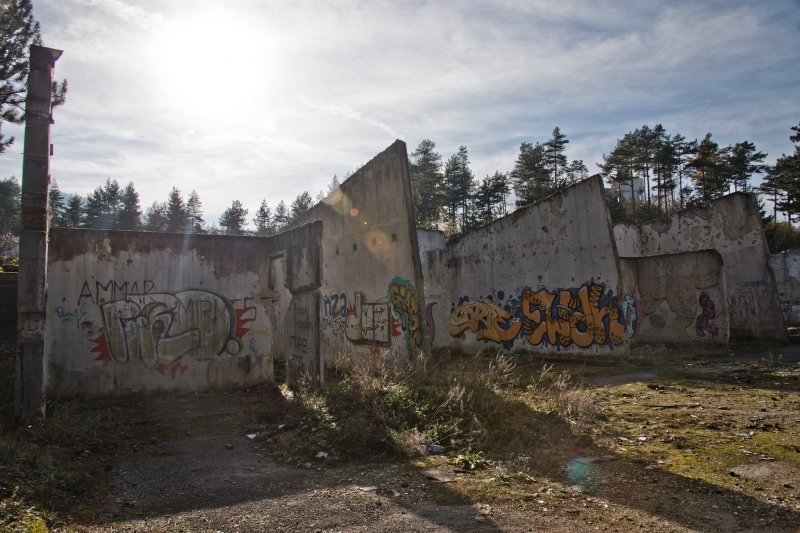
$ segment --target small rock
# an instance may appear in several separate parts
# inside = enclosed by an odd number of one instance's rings
[[[363,492],[372,492],[377,491],[377,487],[375,486],[361,486],[357,487],[357,489]]]
[[[319,451],[315,456],[315,458],[320,459],[327,459],[329,455],[328,453],[323,451]]]
[[[426,450],[428,454],[435,455],[440,455],[445,453],[445,449],[443,446],[436,444],[430,444],[426,445]]]
[[[257,436],[257,433],[253,433],[251,434],[246,434],[246,437],[251,440],[255,440]]]
[[[233,450],[234,448],[235,447],[231,444],[227,444],[226,443],[225,448],[229,450]]]

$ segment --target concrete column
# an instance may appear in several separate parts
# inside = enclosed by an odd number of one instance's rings
[[[16,369],[15,414],[18,420],[45,414],[46,364],[44,357],[46,300],[47,241],[49,221],[48,204],[51,109],[53,67],[63,51],[32,45],[30,49],[30,69],[27,88],[21,206],[22,221],[19,248],[20,261],[18,283],[18,323]]]

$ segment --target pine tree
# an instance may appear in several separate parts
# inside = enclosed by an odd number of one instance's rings
[[[139,196],[138,192],[135,189],[133,182],[129,182],[122,191],[121,196],[121,207],[118,224],[119,229],[128,230],[135,230],[139,228],[141,224],[140,217],[142,213]]]
[[[727,189],[727,181],[723,157],[725,151],[721,151],[718,144],[711,140],[712,134],[708,132],[704,139],[699,144],[693,157],[687,166],[695,170],[692,176],[698,195],[698,202],[704,206],[712,200],[721,197]]]
[[[162,202],[154,201],[152,205],[146,211],[144,228],[149,231],[161,232],[166,231],[167,225],[167,212],[168,208],[166,202]]]
[[[289,212],[285,203],[282,199],[277,206],[273,218],[273,224],[275,232],[279,232],[285,229],[289,222]]]
[[[9,234],[17,236],[20,234],[21,210],[21,187],[15,176],[0,181],[0,235],[5,235]]]
[[[0,4],[0,125],[5,121],[15,124],[20,124],[24,121],[23,112],[27,89],[26,85],[29,69],[29,48],[31,44],[41,44],[39,23],[34,20],[31,0],[3,0]],[[52,106],[63,104],[67,89],[66,81],[53,83],[53,95]],[[6,138],[0,131],[0,154],[15,141],[13,137]]]
[[[490,180],[492,204],[496,206],[496,215],[503,216],[507,214],[507,204],[506,199],[511,190],[510,187],[509,174],[496,171]]]
[[[473,200],[474,200],[477,222],[479,224],[484,224],[492,221],[495,217],[496,208],[492,177],[487,175],[476,188]]]
[[[547,154],[547,158],[546,167],[550,173],[550,180],[554,189],[560,189],[565,185],[562,176],[565,172],[567,164],[567,158],[565,154],[566,144],[568,144],[567,136],[561,132],[559,127],[555,127],[552,133],[552,137],[544,145],[544,149]]]
[[[538,143],[534,145],[528,142],[523,142],[520,147],[520,151],[513,169],[510,174],[512,181],[512,186],[516,196],[516,207],[522,207],[545,197],[552,193],[555,188],[551,178],[551,173],[547,165],[547,154],[544,147]]]
[[[419,227],[433,229],[441,217],[441,213],[444,203],[444,192],[442,188],[442,170],[441,155],[435,151],[435,142],[424,138],[420,143],[415,151],[411,154],[412,160],[410,164],[411,183],[415,209],[416,222]]]
[[[297,220],[302,214],[309,210],[313,203],[313,200],[310,194],[306,191],[297,196],[291,205],[290,219],[292,222]]]
[[[790,140],[795,143],[793,155],[782,154],[777,160],[775,165],[769,169],[767,177],[762,185],[762,190],[772,194],[774,207],[774,217],[777,222],[777,209],[786,212],[790,224],[794,215],[800,214],[800,124],[791,128],[794,133],[790,136]]]
[[[173,186],[168,196],[167,204],[166,221],[167,224],[166,231],[171,232],[179,232],[186,231],[187,225],[187,212],[185,203],[179,190]]]
[[[272,234],[273,225],[271,209],[269,207],[266,200],[263,199],[253,219],[253,222],[256,228],[256,233],[259,235],[268,235]]]
[[[225,229],[225,232],[229,234],[240,235],[244,232],[244,228],[246,224],[246,219],[248,212],[243,206],[239,200],[234,200],[229,208],[225,210],[219,222],[221,227]]]
[[[327,193],[326,194],[328,195],[339,189],[341,184],[337,176],[338,175],[334,175],[331,182],[328,187]]]
[[[64,197],[58,187],[57,183],[53,180],[49,188],[48,195],[51,214],[51,225],[63,228],[65,215],[64,210],[65,207],[64,202]]]
[[[186,204],[186,212],[187,232],[194,233],[204,233],[204,221],[202,207],[202,203],[198,193],[193,189]]]
[[[574,160],[565,167],[565,185],[570,185],[586,179],[588,175],[588,169],[582,160]]]
[[[64,217],[64,226],[72,228],[82,227],[84,223],[84,211],[82,198],[78,195],[72,195],[67,201]]]
[[[765,172],[769,166],[762,164],[767,154],[757,151],[755,146],[752,142],[746,141],[734,144],[728,151],[726,159],[728,167],[731,173],[731,180],[735,190],[741,190],[746,193],[748,189],[748,182],[753,175]]]
[[[98,229],[113,229],[117,227],[119,213],[121,209],[121,191],[118,182],[109,178],[108,177],[104,185],[96,188],[93,192],[88,195],[85,210],[84,224],[88,227]]]

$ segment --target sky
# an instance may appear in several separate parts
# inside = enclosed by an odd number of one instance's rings
[[[512,169],[521,142],[546,142],[556,125],[568,136],[567,157],[584,160],[591,174],[620,137],[643,124],[663,124],[668,133],[701,139],[708,131],[721,146],[748,140],[768,154],[767,163],[792,150],[789,128],[800,123],[800,1],[524,0],[463,1],[297,0],[34,0],[34,15],[41,24],[44,45],[65,50],[56,66],[55,77],[69,80],[67,103],[54,111],[52,174],[62,192],[86,195],[110,177],[124,185],[133,180],[145,207],[166,199],[171,187],[200,193],[207,223],[216,223],[223,210],[238,198],[253,214],[263,198],[273,209],[282,198],[289,204],[299,193],[326,190],[333,176],[352,173],[397,139],[404,140],[411,153],[423,138],[433,140],[444,159],[466,144],[475,177]],[[21,176],[23,129],[3,124],[3,132],[18,139],[0,158],[0,177]]]

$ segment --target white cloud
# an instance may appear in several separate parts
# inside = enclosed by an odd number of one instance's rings
[[[520,141],[546,139],[556,124],[569,135],[568,157],[584,160],[590,170],[624,133],[644,124],[663,123],[668,131],[698,138],[710,130],[721,144],[749,139],[772,158],[789,149],[788,132],[800,116],[798,47],[800,12],[788,4],[717,1],[681,2],[488,1],[484,2],[293,2],[230,0],[224,3],[205,0],[37,0],[35,8],[47,44],[66,50],[55,71],[70,81],[68,103],[56,111],[54,173],[63,191],[85,194],[108,177],[135,181],[146,205],[165,198],[172,185],[201,193],[209,222],[236,198],[254,210],[262,197],[273,206],[306,190],[313,194],[326,187],[333,175],[355,170],[398,137],[406,139],[411,152],[422,138],[434,139],[444,158],[467,144],[476,177],[512,168]],[[18,144],[0,158],[0,174],[19,174],[22,132],[16,130]],[[182,40],[200,39],[187,49],[203,51],[189,63],[179,45],[168,45],[172,27]],[[202,29],[218,19],[217,31]]]

